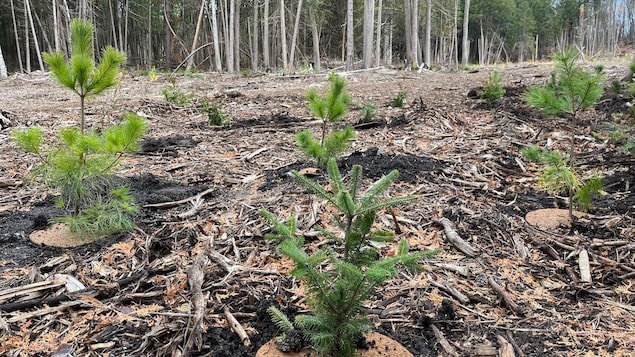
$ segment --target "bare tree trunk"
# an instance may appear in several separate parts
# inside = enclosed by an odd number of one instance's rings
[[[346,70],[353,70],[354,52],[354,26],[353,22],[354,0],[347,0],[347,10],[346,33]]]
[[[283,65],[283,70],[286,72],[288,68],[288,57],[286,35],[285,8],[285,4],[284,0],[280,0],[279,5],[280,3],[280,16],[281,38],[282,53]]]
[[[24,21],[25,39],[25,53],[26,69],[26,73],[31,73],[31,68],[30,47],[30,41],[29,28],[28,21]],[[27,1],[25,0],[23,3],[24,9],[24,13],[27,14],[28,12]]]
[[[310,9],[310,20],[312,36],[313,54],[313,62],[314,69],[317,73],[321,70],[320,51],[320,35],[318,27],[315,13],[315,9]]]
[[[43,73],[45,69],[43,63],[39,44],[37,35],[36,30],[34,26],[33,18],[31,9],[30,2],[29,0],[25,0],[25,3],[27,7],[27,11],[29,22],[33,36],[34,44],[38,61],[40,68],[40,69]]]
[[[148,6],[148,15],[147,19],[148,23],[147,40],[147,54],[146,69],[149,70],[151,69],[153,63],[152,32],[152,7],[153,3],[149,1]]]
[[[164,16],[166,23],[164,28],[165,44],[165,49],[164,58],[166,67],[170,69],[172,65],[173,51],[173,36],[170,23],[169,17],[172,11],[172,7],[171,0],[164,0],[163,4],[164,6]]]
[[[215,67],[218,72],[222,72],[222,63],[220,55],[220,47],[218,30],[217,9],[217,0],[211,0],[211,9],[212,33],[214,44],[214,59]]]
[[[125,4],[124,15],[125,13],[124,30],[124,36],[123,51],[126,52],[128,51],[128,34],[129,26],[128,28],[129,12],[129,0],[126,0]]]
[[[431,22],[432,4],[432,0],[427,0],[426,7],[426,22],[425,45],[425,58],[424,62],[429,68],[431,64]]]
[[[190,55],[186,67],[186,71],[191,71],[194,64],[194,51],[196,50],[198,43],[198,39],[205,7],[206,5],[206,0],[202,0],[201,3],[199,12],[197,20],[197,23],[194,36],[192,43],[191,50],[189,54]]]
[[[253,22],[252,44],[251,48],[252,50],[251,59],[251,63],[252,71],[256,72],[258,70],[259,48],[259,22],[258,1],[254,0],[253,8]]]
[[[7,76],[7,70],[3,55],[1,46],[0,48],[0,78],[6,78]]]
[[[235,0],[229,0],[229,9],[227,9],[227,4],[225,1],[225,30],[226,34],[225,38],[226,44],[226,64],[228,73],[233,74],[234,72],[234,41],[235,28],[234,23]]]
[[[378,9],[376,26],[375,53],[375,65],[378,66],[381,64],[381,42],[382,22],[383,0],[378,0]]]
[[[240,39],[241,41],[240,34],[240,0],[231,0],[235,2],[235,6],[234,17],[235,15],[234,24],[234,39],[233,43],[234,53],[234,70],[239,73],[241,69],[240,62]]]
[[[467,66],[469,59],[469,49],[468,34],[469,16],[470,0],[465,0],[465,3],[463,17],[463,25],[462,32],[463,30],[462,43],[462,61],[464,66]]]
[[[363,68],[370,68],[372,64],[373,46],[374,28],[374,20],[375,0],[364,0],[363,35]]]
[[[265,68],[269,68],[271,64],[270,60],[269,37],[269,0],[264,0],[263,19],[263,60]]]
[[[52,0],[53,23],[54,37],[54,41],[55,51],[60,51],[59,27],[57,11],[57,0]],[[114,17],[112,14],[112,6],[111,9],[111,16]],[[114,24],[113,26],[113,32],[114,30]]]
[[[411,24],[412,28],[411,33],[411,39],[412,47],[414,54],[413,60],[416,61],[417,67],[421,64],[421,54],[419,40],[419,0],[412,0],[413,5],[411,14],[412,18]]]
[[[22,73],[24,72],[23,63],[22,64],[21,48],[19,42],[19,37],[16,19],[15,14],[14,0],[11,0],[10,4],[11,8],[13,24],[13,28],[14,32],[16,46],[20,71]]]
[[[290,66],[295,67],[295,53],[297,45],[297,39],[299,31],[300,23],[301,12],[303,0],[298,0],[298,4],[295,21],[291,44],[289,62]]]
[[[453,44],[454,60],[455,68],[458,68],[459,64],[458,55],[458,12],[459,4],[458,0],[455,0],[454,9],[454,16],[453,31],[452,40]]]

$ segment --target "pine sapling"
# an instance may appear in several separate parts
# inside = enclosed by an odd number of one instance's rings
[[[42,163],[34,173],[46,186],[56,189],[60,194],[57,205],[70,213],[66,216],[54,220],[66,223],[71,231],[92,236],[107,235],[128,230],[134,226],[129,216],[136,210],[131,196],[127,188],[117,184],[110,174],[122,158],[124,154],[138,149],[138,141],[146,130],[146,122],[135,114],[127,114],[122,124],[107,128],[102,134],[90,133],[83,133],[77,128],[60,129],[58,146],[43,147],[43,134],[41,128],[30,128],[21,132],[14,132],[13,137],[20,148],[39,157]]]
[[[552,166],[550,170],[565,169],[569,171],[577,178],[575,171],[575,139],[577,119],[580,113],[595,106],[604,92],[601,83],[603,76],[601,68],[597,68],[594,74],[588,73],[576,64],[577,52],[571,49],[561,54],[557,54],[553,56],[557,68],[552,74],[550,82],[545,87],[535,87],[528,90],[525,96],[526,101],[532,106],[541,110],[550,115],[565,116],[568,120],[571,127],[568,164]],[[573,199],[578,189],[584,185],[579,183],[575,185],[570,181],[569,198],[569,218],[573,221]],[[560,176],[554,172],[549,176],[555,179]]]
[[[398,265],[416,269],[422,260],[436,254],[438,250],[409,253],[408,242],[404,238],[398,242],[396,252],[391,256],[381,256],[374,244],[394,241],[394,233],[372,229],[378,210],[393,207],[412,201],[413,197],[381,198],[398,175],[396,170],[376,182],[367,191],[361,192],[362,168],[357,165],[352,168],[349,184],[345,184],[334,159],[330,159],[326,164],[332,192],[328,191],[314,181],[294,171],[293,176],[308,189],[329,202],[337,211],[332,218],[344,235],[322,229],[322,233],[331,244],[309,255],[303,246],[303,237],[296,235],[296,220],[293,216],[285,222],[280,221],[271,213],[263,210],[259,212],[273,227],[273,233],[267,234],[265,238],[279,242],[278,251],[292,260],[295,266],[291,274],[306,283],[307,299],[312,314],[296,316],[294,325],[303,330],[310,340],[314,349],[323,356],[354,356],[356,343],[372,328],[361,305],[376,291],[378,286],[395,275]]]
[[[348,112],[348,106],[350,101],[349,96],[346,90],[346,81],[335,74],[329,75],[330,88],[324,97],[320,96],[314,89],[309,91],[307,97],[309,101],[309,108],[312,114],[321,119],[322,123],[322,127],[320,139],[315,139],[312,133],[308,130],[301,131],[296,136],[296,141],[299,148],[309,157],[316,159],[319,167],[325,167],[328,159],[336,157],[347,149],[350,140],[354,138],[355,134],[352,128],[349,126],[342,130],[334,130],[328,133],[328,124],[339,122]]]
[[[64,86],[74,91],[80,97],[80,113],[81,117],[80,130],[84,133],[85,123],[85,101],[88,96],[97,95],[105,90],[118,84],[118,78],[120,67],[126,60],[126,54],[108,46],[102,53],[101,61],[97,66],[94,60],[93,39],[93,25],[85,19],[73,19],[70,24],[71,48],[71,60],[66,61],[64,53],[60,51],[49,53],[44,53],[44,59],[56,79]]]

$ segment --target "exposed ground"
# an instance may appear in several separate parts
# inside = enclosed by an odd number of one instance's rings
[[[126,75],[118,88],[88,102],[88,123],[96,128],[116,122],[128,110],[147,116],[150,125],[141,152],[127,157],[118,175],[128,181],[141,209],[135,231],[78,248],[64,250],[32,245],[27,239],[32,230],[46,228],[49,218],[60,213],[50,192],[29,182],[28,172],[38,160],[20,152],[10,140],[10,131],[38,124],[50,135],[58,128],[77,124],[79,106],[72,94],[44,76],[15,76],[0,83],[0,110],[13,124],[0,132],[0,354],[5,356],[48,355],[70,351],[76,356],[171,356],[179,351],[202,356],[250,356],[277,332],[264,311],[273,304],[292,315],[306,308],[300,285],[285,274],[289,266],[262,237],[268,228],[256,213],[262,207],[282,216],[297,215],[301,232],[310,233],[313,223],[329,224],[326,204],[310,195],[287,175],[288,170],[312,167],[295,147],[293,135],[300,130],[320,128],[306,108],[305,92],[310,88],[326,88],[325,75],[231,77],[204,73],[200,78],[177,76],[176,85],[183,91],[224,103],[223,111],[233,118],[229,127],[213,128],[195,108],[171,106],[160,93],[169,83],[165,75],[152,82],[147,77]],[[394,213],[383,212],[376,225],[409,240],[412,249],[443,248],[422,274],[403,271],[366,304],[376,328],[403,343],[416,356],[448,355],[487,356],[512,348],[517,356],[632,356],[635,339],[635,208],[633,156],[618,150],[607,139],[606,132],[629,122],[626,99],[607,94],[598,110],[585,113],[580,125],[578,153],[581,171],[604,177],[605,194],[595,201],[589,214],[573,226],[544,230],[526,223],[525,214],[536,209],[566,207],[565,199],[536,190],[537,167],[524,159],[518,150],[533,144],[561,147],[568,143],[566,121],[547,118],[524,104],[521,97],[525,87],[547,81],[550,64],[499,67],[508,94],[498,103],[488,104],[467,94],[483,84],[492,67],[472,72],[402,72],[386,69],[347,74],[354,103],[376,105],[378,124],[359,128],[351,150],[340,160],[343,171],[359,162],[369,181],[397,168],[401,179],[391,190],[390,195],[415,194],[419,199]],[[479,253],[470,257],[451,244],[437,220],[443,217]],[[190,279],[202,273],[204,313],[201,323],[196,323]],[[583,248],[590,254],[592,283],[580,282],[578,255]],[[626,61],[605,65],[609,80],[625,76]],[[242,340],[229,326],[226,311],[232,314],[245,329],[250,341]],[[407,94],[406,108],[391,108],[386,105],[400,90]],[[201,205],[192,211],[194,200],[163,206],[159,205],[199,195]],[[357,124],[363,112],[354,108],[345,122]],[[86,289],[73,293],[71,285],[68,277],[77,278]],[[19,287],[49,280],[26,292]]]

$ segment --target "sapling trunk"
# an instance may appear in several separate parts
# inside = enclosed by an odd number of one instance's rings
[[[571,169],[575,172],[575,139],[576,129],[575,131],[576,125],[576,115],[575,110],[572,115],[572,119],[571,120],[572,124],[570,144],[569,153],[569,165]],[[574,218],[573,213],[573,208],[574,188],[569,188],[569,200],[568,205],[570,222],[574,223],[573,222]]]
[[[85,95],[80,95],[80,130],[82,134],[84,134],[85,124]]]

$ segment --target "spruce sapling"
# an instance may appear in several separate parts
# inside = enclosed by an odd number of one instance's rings
[[[543,180],[557,179],[566,176],[574,175],[576,179],[567,183],[569,198],[569,215],[571,222],[573,218],[573,201],[577,191],[586,185],[580,183],[575,172],[575,139],[577,119],[580,113],[596,105],[603,93],[601,82],[603,77],[601,68],[597,68],[594,74],[588,73],[576,64],[577,52],[570,49],[563,53],[554,55],[553,58],[556,63],[556,70],[552,74],[550,82],[543,87],[535,87],[528,90],[525,96],[526,101],[532,106],[538,108],[548,114],[568,117],[571,128],[568,164],[550,165],[545,172],[548,176],[543,176]],[[560,170],[564,170],[570,172],[557,172]]]
[[[80,113],[81,117],[80,130],[84,133],[85,123],[85,101],[88,96],[96,95],[111,87],[117,85],[120,65],[126,61],[126,54],[108,46],[103,52],[101,62],[97,66],[94,60],[93,41],[93,25],[85,19],[73,19],[70,25],[71,47],[71,59],[67,62],[64,55],[61,51],[49,53],[44,53],[44,59],[56,79],[64,86],[74,91],[80,97]]]
[[[335,207],[334,221],[344,235],[322,229],[323,234],[332,244],[309,255],[303,246],[303,238],[296,235],[296,221],[293,216],[283,223],[270,212],[261,209],[260,213],[273,227],[273,233],[267,234],[265,238],[279,242],[278,251],[292,260],[296,267],[290,273],[306,283],[308,304],[313,314],[296,316],[295,323],[308,336],[314,349],[323,356],[354,356],[356,343],[372,328],[361,305],[376,291],[378,286],[395,275],[397,266],[419,268],[419,261],[437,254],[438,250],[410,253],[406,239],[399,241],[395,255],[382,258],[373,243],[394,241],[394,235],[390,232],[372,230],[378,210],[397,206],[413,201],[414,197],[385,198],[381,197],[398,175],[396,170],[383,177],[365,191],[361,192],[362,168],[358,164],[352,168],[349,184],[345,184],[334,159],[328,159],[327,170],[332,191],[328,191],[314,181],[296,172],[292,173],[300,183]]]
[[[322,128],[320,140],[315,139],[310,131],[306,130],[299,132],[296,136],[296,141],[299,148],[309,157],[316,159],[319,167],[324,168],[329,158],[335,158],[347,149],[349,141],[354,138],[355,134],[352,128],[349,126],[342,130],[334,130],[328,133],[328,124],[339,122],[348,112],[348,107],[350,100],[349,96],[346,90],[346,81],[334,73],[329,76],[330,88],[323,98],[314,90],[309,91],[307,97],[309,101],[309,108],[312,114],[321,119],[322,123]]]

